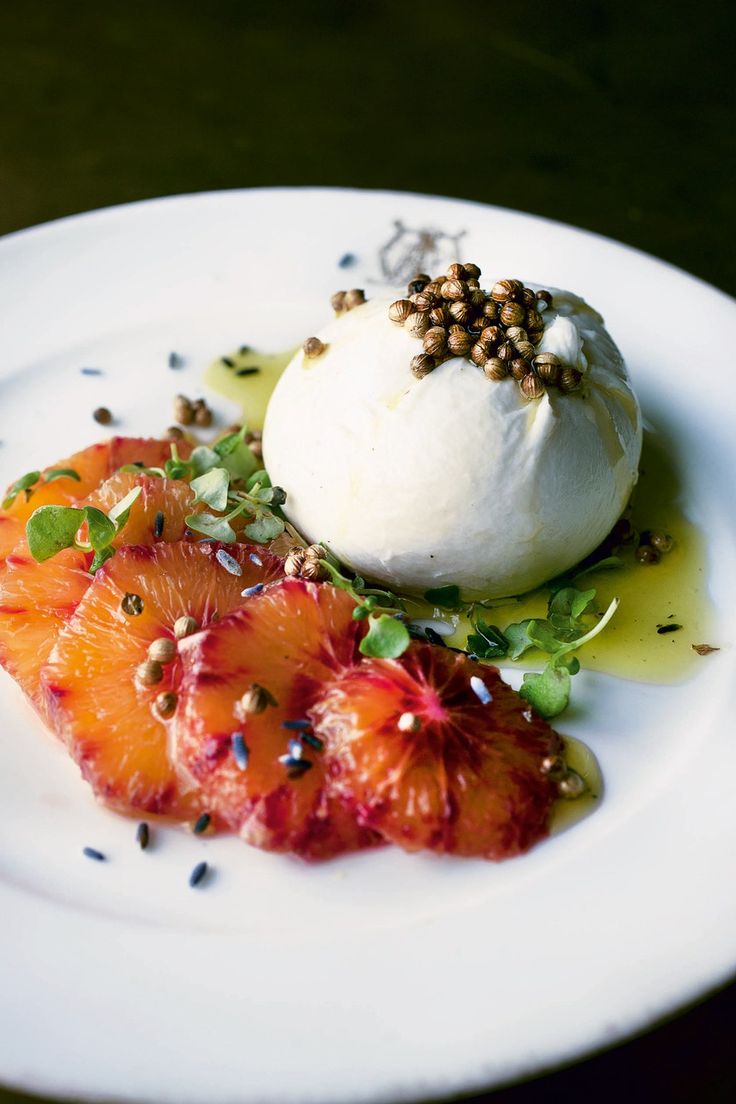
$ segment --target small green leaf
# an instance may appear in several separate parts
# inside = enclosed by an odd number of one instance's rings
[[[243,440],[239,440],[234,449],[222,456],[218,456],[218,463],[225,467],[233,478],[247,480],[259,467],[259,461]]]
[[[179,459],[168,459],[165,463],[164,468],[165,476],[170,479],[186,480],[191,478],[194,469],[187,463]]]
[[[202,475],[192,479],[190,486],[195,491],[195,497],[192,504],[204,502],[214,510],[222,511],[227,508],[229,483],[230,479],[229,473],[222,466],[211,469]]]
[[[95,574],[100,567],[108,560],[115,555],[115,548],[108,546],[95,553],[89,569],[89,574]]]
[[[246,525],[244,531],[245,535],[258,543],[265,543],[276,538],[284,531],[285,527],[284,523],[281,519],[270,513],[264,513],[260,516],[257,516],[250,524]]]
[[[529,639],[535,647],[550,654],[554,653],[567,642],[558,635],[559,630],[547,619],[532,619],[527,626],[527,634]]]
[[[117,534],[117,528],[114,522],[104,513],[96,508],[88,506],[84,508],[84,514],[87,522],[89,543],[95,551],[99,552],[109,546]]]
[[[528,630],[533,619],[526,619],[519,622],[508,625],[503,631],[509,645],[508,655],[511,660],[517,660],[528,650],[535,645],[529,636]]]
[[[185,518],[186,525],[194,531],[199,532],[212,539],[226,543],[232,543],[236,541],[236,535],[226,518],[219,517],[205,512],[190,515]]]
[[[352,619],[357,620],[363,620],[369,617],[371,612],[370,608],[366,604],[362,604],[355,607],[352,614]]]
[[[113,505],[108,514],[109,519],[114,523],[119,533],[127,523],[130,513],[132,507],[142,493],[143,488],[139,486],[133,488],[123,498]]]
[[[2,503],[2,508],[7,509],[11,506],[18,494],[29,489],[40,479],[41,475],[40,471],[34,471],[28,473],[21,477],[13,484],[9,487],[5,498]]]
[[[193,450],[189,459],[189,464],[193,470],[195,476],[199,476],[215,467],[221,466],[221,459],[217,452],[207,446],[198,446]]]
[[[250,493],[253,488],[257,485],[261,487],[267,487],[271,486],[271,482],[267,472],[263,469],[258,469],[246,480],[246,493]]]
[[[541,673],[526,673],[518,695],[528,701],[539,715],[546,719],[550,719],[562,713],[569,703],[571,680],[571,674],[565,665],[556,665],[552,659]]]
[[[382,614],[377,617],[371,617],[367,634],[360,643],[359,650],[363,655],[380,658],[395,658],[402,655],[412,640],[405,625],[399,620],[387,614]]]
[[[228,456],[235,451],[240,443],[244,438],[247,430],[245,425],[239,431],[227,435],[212,446],[220,458]]]
[[[33,558],[40,562],[50,559],[60,551],[73,545],[78,530],[85,518],[85,510],[55,505],[46,505],[36,509],[26,523],[26,532],[29,549]]]
[[[327,558],[322,558],[319,562],[324,569],[329,573],[332,585],[349,593],[354,594],[356,589],[353,581],[350,580],[343,576],[337,567]]]
[[[431,604],[437,607],[451,610],[456,609],[461,605],[460,592],[459,587],[455,585],[447,585],[425,591],[424,598]]]
[[[57,469],[52,469],[44,473],[44,483],[50,483],[60,478],[70,478],[80,483],[81,479],[79,474],[76,470],[68,468],[61,468]]]
[[[468,650],[474,653],[481,659],[490,659],[503,657],[508,654],[509,643],[502,631],[495,626],[486,624],[482,620],[478,620],[474,626],[476,631],[468,636],[467,643]]]
[[[549,616],[555,614],[560,616],[578,620],[589,607],[596,595],[596,589],[582,591],[572,587],[565,587],[556,592],[550,599],[548,609]]]

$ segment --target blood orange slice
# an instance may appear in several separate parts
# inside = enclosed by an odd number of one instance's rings
[[[0,575],[0,663],[19,683],[31,702],[42,716],[46,717],[46,703],[40,680],[40,671],[62,629],[72,616],[92,580],[88,572],[92,556],[74,549],[67,549],[41,564],[31,557],[26,540],[22,538],[7,559],[5,569]],[[106,512],[135,488],[140,488],[140,495],[133,505],[127,523],[114,541],[117,548],[127,544],[151,544],[158,540],[173,541],[180,539],[186,530],[185,517],[190,509],[192,491],[187,483],[118,471],[78,505],[93,505]]]
[[[357,646],[364,627],[352,617],[355,602],[344,592],[332,587],[288,578],[257,597],[206,632],[182,644],[186,670],[181,693],[181,703],[173,727],[172,755],[200,787],[205,803],[249,843],[269,850],[291,851],[307,859],[322,859],[377,843],[378,836],[359,827],[351,813],[329,791],[329,760],[309,730],[307,715],[326,683],[358,660]]]
[[[560,754],[561,740],[501,678],[496,669],[470,661],[467,657],[439,647],[415,644],[398,660],[366,660],[332,685],[312,711],[316,734],[328,745],[336,765],[335,788],[353,806],[359,821],[410,852],[421,849],[499,860],[523,852],[547,834],[550,811],[558,792],[542,768],[545,758]]]
[[[189,631],[208,625],[248,599],[241,592],[279,577],[283,563],[264,549],[245,545],[190,544],[182,543],[124,547],[99,570],[57,643],[41,675],[49,696],[51,717],[87,781],[104,802],[124,813],[143,811],[186,819],[202,808],[197,795],[183,789],[167,752],[166,721],[176,709],[182,665],[175,637],[188,628],[179,619],[190,618]]]

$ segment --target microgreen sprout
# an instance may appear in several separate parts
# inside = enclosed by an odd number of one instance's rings
[[[367,620],[368,630],[358,648],[363,655],[380,658],[396,658],[404,652],[411,642],[411,636],[403,620],[404,602],[388,591],[367,586],[365,580],[357,574],[351,578],[343,574],[327,551],[319,562],[328,574],[333,585],[347,592],[356,603],[352,616],[356,620]]]
[[[37,471],[28,472],[13,483],[8,489],[6,496],[2,502],[2,509],[10,508],[19,494],[25,493],[27,501],[31,498],[35,485],[49,483],[61,478],[70,478],[78,482],[80,481],[80,475],[74,469],[68,468],[51,469],[44,473]]]
[[[58,505],[44,505],[33,512],[26,525],[26,534],[30,553],[38,562],[43,562],[64,549],[74,547],[82,551],[95,553],[89,569],[92,574],[114,554],[113,542],[128,521],[131,509],[143,489],[137,486],[106,513],[92,506],[71,507]]]

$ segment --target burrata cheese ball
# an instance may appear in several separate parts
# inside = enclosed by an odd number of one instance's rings
[[[263,436],[264,460],[273,482],[286,490],[288,519],[311,542],[322,542],[344,563],[361,575],[396,590],[419,594],[444,585],[457,585],[467,600],[518,595],[573,567],[606,537],[626,506],[637,476],[642,434],[640,410],[621,355],[597,312],[571,292],[551,289],[552,297],[536,352],[550,352],[582,374],[579,389],[567,394],[552,386],[530,402],[514,378],[494,380],[467,357],[452,356],[422,378],[414,376],[409,365],[422,350],[421,340],[389,318],[389,306],[398,296],[379,296],[337,317],[316,334],[326,348],[318,357],[296,353],[277,385],[268,408]]]

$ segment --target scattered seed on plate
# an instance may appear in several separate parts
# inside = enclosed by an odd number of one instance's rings
[[[174,369],[182,367],[184,363],[184,359],[181,355],[174,351],[171,351],[168,356],[168,367]]]
[[[311,761],[303,758],[287,758],[283,763],[287,769],[287,778],[292,779],[296,779],[300,778],[311,769],[313,765]]]
[[[254,375],[260,373],[261,370],[259,366],[251,366],[247,367],[243,367],[235,371],[235,375],[238,377],[244,377]]]
[[[241,593],[241,597],[250,597],[255,595],[261,592],[264,588],[264,584],[258,583],[254,585],[245,589]]]
[[[103,374],[101,368],[91,367],[82,367],[80,370],[81,374],[89,376],[98,376]]]
[[[113,416],[110,410],[105,407],[100,407],[94,410],[93,415],[94,420],[99,424],[106,425],[110,424],[113,420]]]
[[[144,606],[144,601],[141,596],[133,593],[126,593],[121,602],[121,608],[124,613],[129,616],[138,616],[143,612]]]
[[[83,854],[87,857],[95,861],[102,862],[107,860],[105,854],[94,848],[86,845],[83,849]]]
[[[209,813],[203,812],[194,823],[192,827],[193,833],[198,835],[204,833],[210,825],[211,821],[211,817]]]
[[[247,769],[250,753],[245,741],[243,733],[239,732],[232,733],[231,742],[232,752],[237,766],[241,770]]]
[[[162,537],[165,523],[165,517],[162,511],[157,511],[154,522],[153,533],[155,539],[159,539]]]
[[[150,832],[148,824],[145,821],[138,824],[136,832],[136,839],[141,850],[145,850],[148,846],[150,841]]]
[[[189,878],[189,885],[193,888],[199,885],[205,877],[209,869],[206,861],[200,861],[193,869]]]
[[[240,355],[244,355],[250,352],[251,347],[245,344],[240,346],[238,351]]]
[[[350,267],[356,263],[356,258],[354,254],[350,253],[345,253],[338,262],[338,266],[341,268],[345,268]]]
[[[237,576],[242,575],[242,568],[235,558],[228,553],[223,549],[219,549],[216,553],[216,558],[220,565],[232,575]]]
[[[263,562],[259,556],[252,552],[249,556],[250,561],[257,566],[261,567],[263,566]]]
[[[470,685],[473,692],[483,705],[489,704],[492,700],[492,696],[482,679],[476,675],[470,677]]]
[[[288,730],[302,730],[311,728],[311,722],[305,718],[303,719],[286,720],[281,723],[281,727]]]
[[[221,359],[221,363],[228,368],[232,368],[235,366],[235,362],[231,358],[227,356],[223,356]]]
[[[424,630],[426,639],[431,643],[442,647],[446,647],[443,637],[435,630],[427,625]]]
[[[669,623],[657,627],[657,633],[661,635],[677,631],[682,629],[682,625],[675,623]]]

